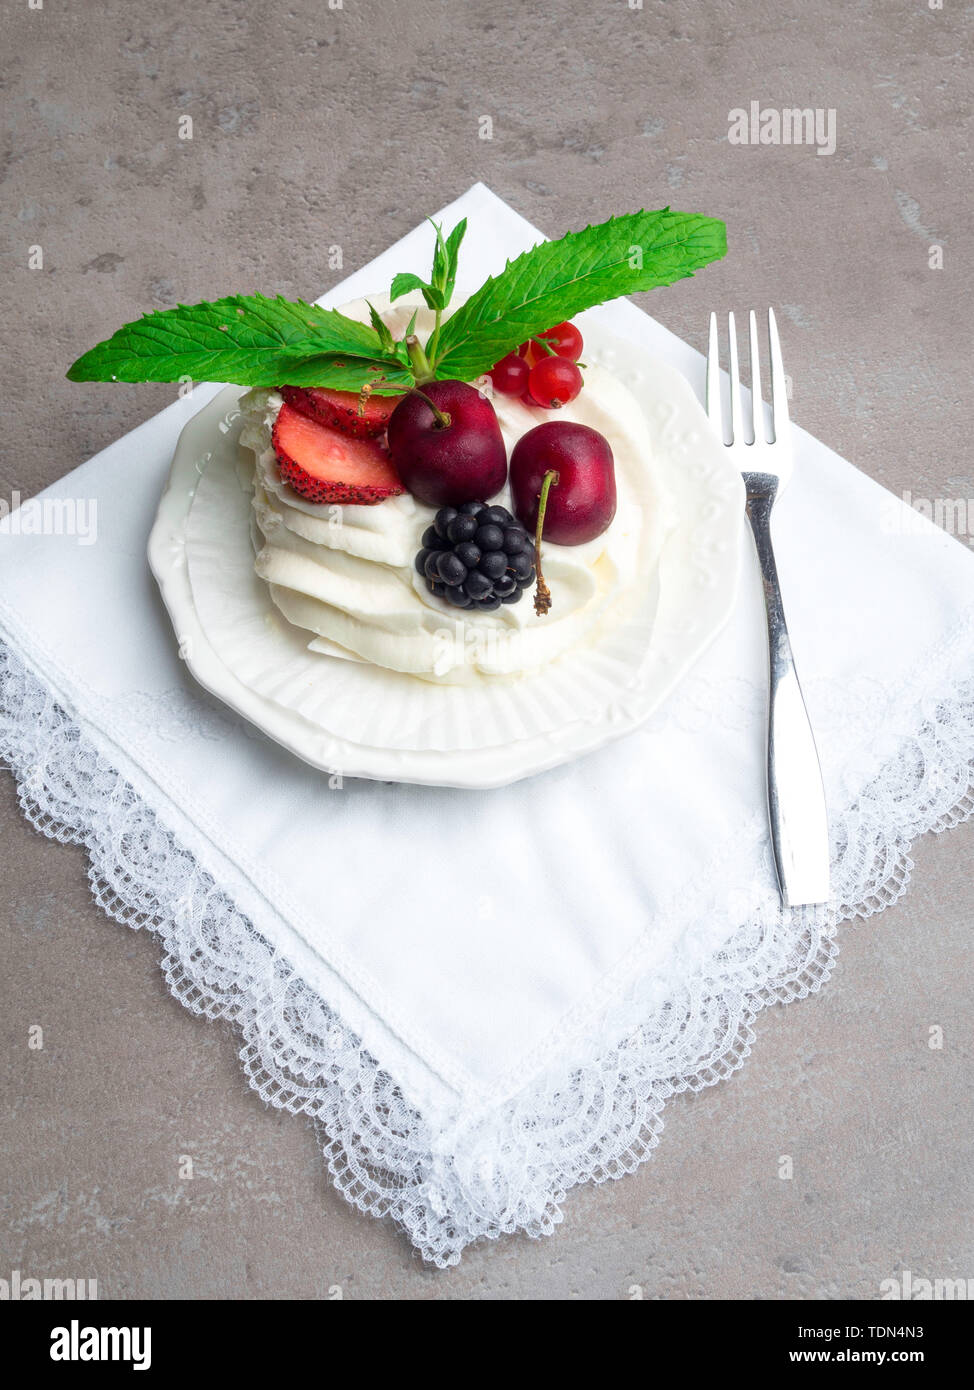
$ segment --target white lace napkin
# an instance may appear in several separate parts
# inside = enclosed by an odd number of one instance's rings
[[[97,900],[122,922],[155,929],[165,942],[168,979],[189,1008],[239,1024],[249,1079],[267,1101],[321,1120],[335,1184],[364,1211],[395,1216],[427,1259],[448,1266],[475,1237],[551,1231],[568,1186],[630,1171],[658,1141],[662,1103],[675,1091],[708,1085],[742,1064],[757,1008],[817,989],[829,972],[836,921],[885,907],[906,885],[909,840],[971,811],[974,564],[968,552],[799,429],[796,478],[778,506],[776,535],[790,622],[823,762],[834,827],[835,910],[778,908],[762,789],[766,647],[758,577],[751,567],[733,621],[678,692],[642,731],[578,763],[504,790],[474,793],[355,781],[337,789],[220,706],[188,678],[145,561],[146,541],[179,429],[216,389],[203,387],[68,475],[43,495],[49,504],[97,500],[97,537],[25,534],[14,518],[0,524],[0,751],[21,781],[25,810],[43,831],[89,845]],[[537,239],[536,231],[480,184],[440,215],[469,218],[465,289]],[[702,358],[630,304],[604,309],[607,323],[702,384]],[[332,305],[387,286],[394,271],[425,270],[430,238],[424,225],[326,297]]]

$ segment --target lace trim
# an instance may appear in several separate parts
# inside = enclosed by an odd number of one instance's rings
[[[974,681],[958,678],[946,694],[920,702],[914,732],[834,827],[833,865],[841,908],[768,911],[734,926],[734,905],[727,905],[727,946],[668,997],[638,1001],[640,1023],[593,1061],[548,1074],[505,1105],[435,1133],[351,1032],[244,916],[103,756],[41,681],[0,642],[0,757],[18,779],[20,805],[32,826],[51,838],[87,847],[92,895],[106,913],[132,928],[148,927],[162,942],[164,972],[172,993],[192,1012],[233,1022],[243,1037],[240,1053],[250,1084],[267,1103],[313,1119],[334,1184],[347,1200],[368,1214],[393,1217],[426,1259],[443,1268],[454,1265],[469,1242],[521,1230],[536,1238],[560,1223],[565,1192],[578,1183],[618,1177],[643,1163],[660,1139],[663,1103],[676,1092],[699,1090],[733,1074],[749,1055],[754,1017],[766,1005],[806,997],[827,981],[837,952],[837,923],[880,911],[903,895],[913,866],[908,849],[917,834],[951,828],[974,813]]]

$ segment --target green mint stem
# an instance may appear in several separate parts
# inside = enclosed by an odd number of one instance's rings
[[[427,344],[428,352],[428,357],[432,364],[431,370],[435,372],[435,367],[441,326],[442,310],[438,308],[435,312],[435,323],[433,332]]]
[[[409,334],[405,340],[406,348],[417,382],[422,383],[433,379],[433,373],[428,358],[416,334]]]

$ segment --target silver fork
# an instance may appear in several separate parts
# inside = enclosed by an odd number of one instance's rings
[[[793,459],[784,370],[774,312],[768,308],[773,439],[767,438],[760,372],[756,313],[749,312],[749,348],[751,375],[751,439],[746,439],[734,313],[728,314],[730,395],[729,444],[722,411],[717,316],[711,313],[707,376],[707,413],[716,432],[723,438],[742,474],[746,489],[746,510],[760,564],[767,616],[770,684],[767,749],[767,792],[772,845],[782,903],[788,906],[823,903],[829,900],[829,849],[827,813],[819,759],[796,670],[783,607],[771,536],[771,517],[775,500],[791,476]]]

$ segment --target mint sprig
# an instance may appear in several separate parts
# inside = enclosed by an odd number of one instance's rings
[[[229,382],[249,387],[316,386],[359,392],[367,383],[376,393],[395,393],[434,378],[473,381],[519,344],[599,303],[684,278],[726,253],[725,224],[712,218],[663,209],[629,214],[537,246],[511,261],[499,275],[491,278],[450,317],[444,319],[455,287],[459,251],[467,226],[465,218],[445,237],[437,223],[431,279],[400,273],[392,282],[391,299],[419,289],[436,320],[425,347],[413,337],[416,314],[399,342],[371,304],[369,324],[302,301],[242,295],[152,313],[126,326],[78,359],[67,372],[74,381],[176,381],[182,378]]]
[[[412,273],[401,273],[394,276],[389,297],[393,302],[404,295],[417,290],[421,292],[428,308],[439,314],[446,309],[452,297],[456,279],[459,249],[466,231],[467,221],[463,219],[444,240],[441,226],[431,221],[436,237],[432,272],[429,282]]]
[[[626,215],[537,246],[508,263],[504,271],[490,279],[449,318],[440,332],[437,351],[431,357],[437,378],[475,379],[523,342],[593,306],[624,295],[664,285],[688,276],[726,253],[726,229],[722,222],[699,215],[665,210]]]

